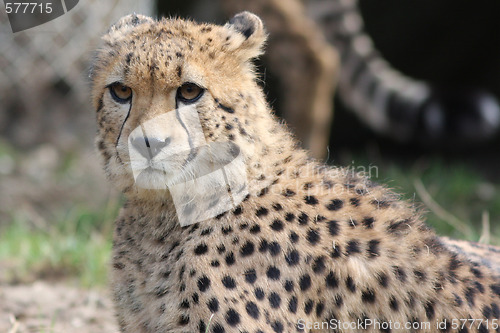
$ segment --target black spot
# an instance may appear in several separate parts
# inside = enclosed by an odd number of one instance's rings
[[[252,255],[254,253],[255,247],[253,243],[249,241],[247,241],[240,249],[240,255],[244,257]]]
[[[495,293],[498,296],[500,296],[500,283],[495,284],[491,285],[490,284],[490,288],[494,294]]]
[[[300,259],[300,256],[298,252],[299,251],[293,250],[289,252],[289,253],[285,255],[285,259],[288,265],[290,266],[294,266],[298,264]]]
[[[463,302],[462,298],[456,294],[453,294],[454,296],[455,305],[458,307],[462,306]]]
[[[224,235],[228,235],[228,234],[233,232],[233,230],[231,226],[224,226],[226,227],[222,227],[221,230]]]
[[[339,233],[340,228],[339,227],[338,221],[334,220],[332,220],[327,223],[328,225],[328,230],[331,236],[337,236]]]
[[[308,299],[305,304],[304,307],[304,311],[306,314],[310,314],[312,310],[314,305],[314,301],[310,299]]]
[[[218,311],[219,309],[219,303],[217,299],[216,298],[212,298],[208,301],[207,305],[211,313],[214,313]]]
[[[210,279],[205,275],[204,275],[198,279],[197,283],[198,287],[201,292],[205,292],[210,286]]]
[[[226,250],[225,246],[222,244],[220,244],[217,248],[218,253],[221,254],[225,252]]]
[[[261,230],[260,226],[259,225],[255,225],[253,226],[249,229],[250,233],[255,234],[259,233]]]
[[[491,304],[492,314],[493,318],[500,318],[500,310],[499,306],[495,303],[493,303]]]
[[[189,318],[190,320],[189,316],[185,315],[181,315],[181,317],[179,319],[178,324],[184,326],[188,324],[189,322]]]
[[[425,304],[424,308],[425,308],[426,317],[430,320],[432,320],[434,316],[434,303],[433,301],[429,301]]]
[[[360,200],[357,198],[351,198],[350,200],[350,204],[353,206],[358,207],[360,203]]]
[[[359,223],[355,220],[351,218],[347,221],[347,223],[351,228],[355,228],[358,224]]]
[[[267,271],[267,273],[266,273],[268,278],[274,280],[278,280],[280,277],[281,272],[280,271],[277,267],[273,266],[270,266]]]
[[[189,309],[190,307],[189,301],[187,300],[183,300],[179,306],[182,309]]]
[[[480,292],[480,293],[484,293],[484,287],[479,281],[475,281],[474,283],[476,290]]]
[[[290,234],[290,241],[293,243],[297,243],[299,238],[298,234],[293,231]]]
[[[316,316],[319,317],[320,317],[323,312],[324,308],[324,304],[320,302],[316,305]]]
[[[343,299],[341,295],[336,295],[334,299],[336,306],[340,308],[343,304]]]
[[[325,258],[322,256],[320,256],[315,259],[315,260],[312,267],[314,273],[318,274],[322,273],[325,269],[325,262],[324,264]]]
[[[286,280],[284,285],[284,289],[288,292],[292,292],[294,288],[294,284],[293,281],[289,280]]]
[[[267,240],[263,239],[262,239],[259,245],[259,252],[263,253],[267,251],[268,247],[268,243]]]
[[[422,282],[426,280],[426,276],[425,272],[418,270],[414,270],[414,274],[418,281]]]
[[[304,291],[308,290],[311,286],[311,277],[307,274],[306,274],[302,276],[299,281],[299,285],[301,290]]]
[[[316,197],[312,196],[308,196],[310,195],[304,197],[304,199],[305,203],[309,205],[317,205],[318,203],[318,201]]]
[[[289,189],[286,189],[284,193],[282,194],[286,197],[290,197],[295,195],[296,193],[293,191]]]
[[[296,313],[297,309],[298,301],[296,297],[294,296],[292,297],[291,297],[288,304],[288,308],[290,312],[295,313]]]
[[[235,260],[233,252],[230,252],[225,258],[226,264],[229,266],[233,265],[235,262]]]
[[[210,227],[206,229],[205,229],[201,232],[201,236],[205,236],[211,234],[211,232],[214,230]]]
[[[226,321],[227,323],[232,326],[236,326],[240,321],[240,315],[233,309],[229,309],[226,313],[226,317],[225,315]]]
[[[199,323],[198,328],[200,333],[206,333],[207,329],[205,324],[203,320],[200,320]]]
[[[492,310],[491,309],[488,305],[485,305],[482,310],[483,317],[486,319],[490,319],[492,314]]]
[[[392,310],[394,311],[398,311],[399,306],[398,302],[395,298],[395,297],[392,296],[390,299],[389,305]]]
[[[409,221],[407,220],[403,220],[399,221],[390,223],[388,227],[387,226],[387,231],[392,234],[399,235],[403,234],[406,231],[410,230],[408,226],[409,226]]]
[[[373,217],[365,217],[362,222],[362,223],[365,227],[369,229],[373,228],[373,224],[375,220],[374,219]]]
[[[256,288],[254,292],[256,297],[258,300],[262,300],[265,296],[265,295],[264,291],[260,288]]]
[[[378,256],[379,256],[379,247],[380,241],[378,240],[370,240],[368,244],[368,250],[367,250],[369,258],[374,258]]]
[[[236,287],[236,283],[234,279],[233,278],[229,276],[224,276],[222,280],[223,285],[228,289],[234,289]]]
[[[320,235],[317,229],[310,229],[307,234],[307,239],[310,244],[315,245],[319,242],[320,238]]]
[[[326,208],[331,211],[336,211],[342,208],[344,203],[343,202],[342,200],[338,199],[333,199],[327,206],[326,204]]]
[[[252,284],[256,281],[257,277],[255,269],[250,269],[246,271],[245,270],[245,274],[244,272],[246,282]]]
[[[482,275],[481,271],[480,271],[477,269],[473,267],[471,267],[470,270],[474,275],[477,278],[482,278],[483,275]]]
[[[406,281],[406,272],[401,268],[397,266],[393,266],[394,273],[396,277],[399,281],[404,282]]]
[[[272,256],[274,256],[278,255],[281,251],[281,246],[275,241],[274,241],[269,244],[269,251]]]
[[[237,208],[233,210],[233,214],[236,216],[241,215],[243,211],[244,210],[240,207],[242,206],[238,206]]]
[[[352,278],[353,277],[348,276],[346,279],[346,285],[349,291],[353,292],[353,294],[356,290],[356,287],[354,282]]]
[[[362,292],[362,301],[366,303],[374,303],[376,298],[375,291],[371,289],[368,289]]]
[[[352,255],[350,254],[360,253],[359,245],[358,241],[354,240],[352,240],[348,242],[346,248],[346,255]]]
[[[321,222],[325,220],[327,218],[321,215],[316,215],[314,219],[315,224],[317,222]]]
[[[225,329],[224,328],[221,324],[217,323],[215,323],[212,330],[213,333],[225,333]]]
[[[246,305],[246,310],[249,316],[255,319],[258,319],[259,315],[259,310],[257,306],[254,302],[248,302]]]
[[[257,195],[259,197],[261,197],[265,195],[269,192],[269,187],[266,187],[262,189]]]
[[[281,298],[278,293],[274,292],[272,292],[268,297],[269,302],[272,308],[277,308],[280,306],[281,302]]]
[[[256,212],[256,216],[258,217],[265,216],[268,214],[268,209],[263,207],[260,207]]]
[[[291,213],[287,213],[285,216],[285,220],[288,222],[292,222],[295,218],[295,215]]]
[[[342,254],[342,253],[341,249],[339,245],[335,245],[335,247],[333,248],[331,253],[330,254],[331,257],[335,259],[335,258],[339,258]]]
[[[182,70],[181,66],[177,66],[177,69],[176,69],[178,77],[180,78],[182,75]]]
[[[302,212],[300,216],[299,214],[298,221],[300,225],[305,225],[309,222],[308,221],[309,218],[307,214]]]
[[[283,230],[284,226],[282,221],[278,219],[275,219],[271,225],[270,225],[272,229],[276,231],[280,231]]]
[[[199,244],[194,250],[194,253],[197,255],[202,255],[207,253],[208,251],[208,246],[206,244],[202,243],[203,244]]]
[[[272,206],[274,210],[279,211],[281,211],[283,208],[281,204],[277,203],[274,203],[276,204],[272,204],[274,205]]]
[[[284,328],[282,323],[280,321],[276,321],[271,324],[271,327],[275,333],[282,333]]]
[[[378,279],[380,285],[385,288],[388,286],[388,282],[389,278],[388,277],[385,273],[382,273],[377,276],[377,280]]]
[[[334,273],[330,271],[326,278],[326,286],[331,289],[334,289],[338,287],[338,280],[334,274]]]

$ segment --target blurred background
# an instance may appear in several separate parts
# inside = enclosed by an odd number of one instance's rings
[[[23,32],[12,33],[4,7],[0,6],[0,286],[29,285],[40,280],[80,287],[105,288],[107,279],[107,263],[111,246],[112,224],[123,199],[106,182],[94,149],[94,111],[91,106],[87,79],[89,62],[103,32],[122,15],[134,12],[155,16],[178,16],[223,24],[237,11],[248,9],[262,15],[271,33],[268,48],[270,52],[257,62],[269,103],[289,124],[305,146],[312,148],[315,156],[335,165],[376,167],[375,181],[386,184],[427,210],[428,223],[442,235],[500,245],[500,136],[496,134],[481,142],[442,145],[438,142],[422,144],[417,141],[402,142],[392,137],[379,134],[361,120],[332,93],[338,73],[335,51],[304,11],[303,17],[291,16],[309,28],[294,33],[302,38],[289,38],[286,43],[272,35],[289,33],[270,13],[280,9],[277,1],[270,1],[263,8],[258,1],[201,0],[136,1],[130,0],[110,1],[82,0],[75,8],[55,20]],[[420,1],[398,0],[371,1],[360,0],[359,7],[368,34],[383,57],[395,68],[408,76],[447,88],[464,87],[483,89],[500,99],[500,22],[497,15],[500,11],[500,2],[488,0],[469,1],[465,0]],[[284,69],[274,65],[284,55],[276,45],[280,44],[285,53],[296,55],[294,65]],[[312,98],[310,81],[325,85],[319,102]],[[23,309],[3,311],[0,304],[0,313],[14,313],[16,318],[22,317]],[[300,8],[305,4],[295,0],[286,0]],[[312,119],[312,109],[318,109],[319,118]],[[7,327],[13,328],[12,317],[8,317]],[[42,317],[45,324],[50,325],[51,318]]]

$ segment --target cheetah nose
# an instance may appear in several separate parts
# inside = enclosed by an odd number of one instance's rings
[[[161,150],[169,145],[171,141],[171,137],[167,137],[164,141],[157,138],[144,136],[145,137],[138,137],[131,140],[131,143],[135,150],[139,152],[141,155],[147,159],[153,159]]]

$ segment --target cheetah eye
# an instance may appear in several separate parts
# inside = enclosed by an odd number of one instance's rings
[[[110,93],[114,100],[119,103],[124,104],[129,102],[132,96],[132,89],[126,86],[119,82],[115,82],[110,85],[109,86]]]
[[[181,100],[182,102],[187,103],[192,103],[196,101],[203,95],[204,89],[193,83],[186,83],[177,89],[177,98]]]

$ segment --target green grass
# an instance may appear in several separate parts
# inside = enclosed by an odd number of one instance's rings
[[[39,228],[34,226],[28,221],[14,218],[12,222],[0,230],[0,261],[6,262],[9,269],[5,272],[7,280],[13,282],[24,282],[42,278],[51,280],[68,279],[76,280],[82,287],[99,286],[105,285],[107,278],[107,271],[111,248],[112,224],[119,208],[119,200],[112,200],[95,212],[82,207],[76,207],[66,212],[59,217],[47,228]]]
[[[92,210],[82,206],[77,206],[56,216],[49,227],[37,227],[28,221],[13,216],[11,222],[0,228],[0,262],[8,263],[7,277],[12,281],[27,281],[40,278],[74,280],[80,285],[86,287],[104,286],[107,281],[108,263],[110,254],[113,223],[121,203],[117,198],[108,202],[98,209]],[[422,160],[412,164],[403,165],[387,161],[368,163],[366,159],[360,158],[350,165],[378,166],[378,177],[372,179],[389,186],[408,200],[415,200],[416,205],[427,209],[427,222],[441,235],[447,235],[457,238],[478,241],[482,233],[482,216],[485,211],[489,212],[491,243],[500,245],[500,186],[487,180],[469,166],[455,162],[450,164],[438,159]],[[422,205],[422,199],[415,186],[420,180],[429,198],[464,225],[465,233],[450,225],[448,215],[444,218],[435,212],[434,208]]]

